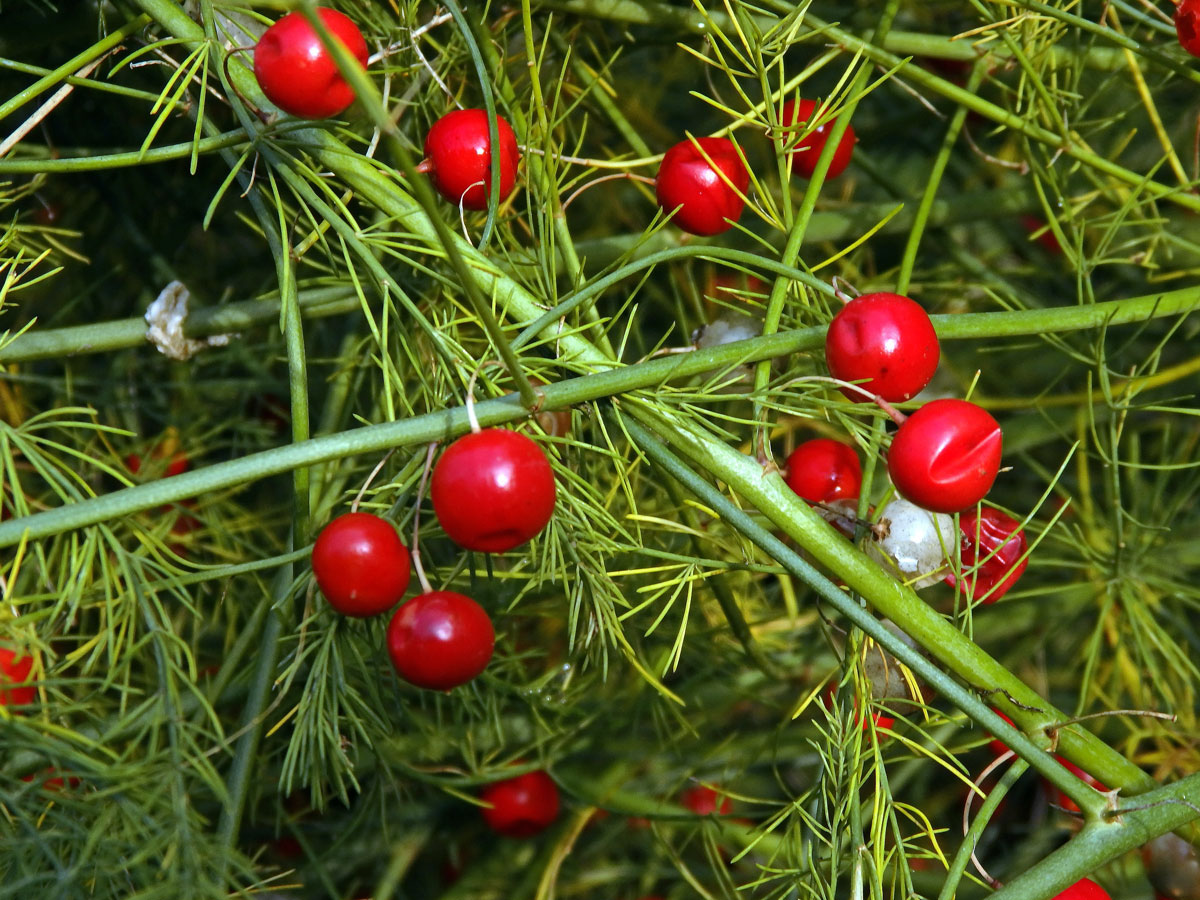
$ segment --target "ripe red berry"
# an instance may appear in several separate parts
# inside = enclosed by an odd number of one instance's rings
[[[862,479],[861,465],[856,450],[850,444],[826,438],[818,438],[800,444],[788,457],[785,464],[787,483],[800,497],[811,503],[823,503],[843,498],[854,499],[859,496]]]
[[[1058,762],[1087,784],[1099,791],[1104,792],[1108,790],[1101,782],[1078,766],[1062,757],[1055,755]],[[1080,809],[1077,804],[1061,791],[1056,788],[1051,787],[1052,800],[1059,806],[1068,812],[1079,813]]]
[[[818,106],[815,101],[807,99],[789,101],[784,107],[780,124],[791,130],[787,143],[796,145],[791,151],[792,170],[806,178],[812,178],[834,123],[831,119],[805,135],[800,136],[804,125],[813,118]],[[856,138],[853,126],[847,125],[830,162],[826,178],[835,178],[845,170],[851,159]]]
[[[979,502],[989,491],[998,473],[1002,449],[1002,434],[999,425],[989,413],[970,401],[949,398],[931,401],[914,412],[898,429],[888,454],[888,471],[895,486],[906,499],[928,510],[950,514],[963,511]]]
[[[485,611],[472,599],[456,592],[443,590],[423,593],[403,604],[392,617],[387,630],[387,647],[393,665],[401,678],[418,687],[446,691],[470,681],[485,669],[493,653],[495,637],[491,620]]]
[[[721,815],[729,815],[732,809],[732,803],[728,797],[724,797],[711,787],[703,785],[698,785],[685,790],[680,797],[680,804],[698,816],[707,816],[715,813]]]
[[[154,448],[151,454],[151,469],[148,474],[154,477],[172,477],[186,472],[190,467],[190,461],[186,453],[180,450],[171,453],[164,469],[162,461],[169,453],[168,446],[173,441],[169,440]],[[132,474],[137,475],[141,474],[143,462],[141,455],[136,453],[131,453],[125,457],[126,466]]]
[[[1110,895],[1101,887],[1092,880],[1085,878],[1055,896],[1054,900],[1110,900]]]
[[[992,738],[987,745],[990,751],[997,757],[1001,756],[1009,752],[1011,748],[1007,745],[997,738]],[[992,710],[1010,725],[1014,725],[1013,721],[1005,714],[996,710]]]
[[[45,779],[40,786],[44,789],[50,791],[61,791],[68,787],[75,788],[81,785],[81,779],[76,776],[69,775],[65,778],[52,774],[59,770],[54,767],[49,767],[40,775]],[[32,783],[37,779],[33,773],[22,777],[23,782]]]
[[[709,236],[725,232],[739,219],[744,206],[744,197],[749,185],[749,174],[732,141],[725,138],[703,137],[681,141],[665,153],[656,178],[656,194],[659,205],[667,213],[675,212],[672,221],[681,229],[694,235]]]
[[[1191,55],[1200,57],[1200,0],[1180,0],[1175,13],[1175,27],[1180,44]]]
[[[960,518],[961,543],[960,560],[963,575],[962,586],[963,594],[972,602],[980,601],[986,605],[994,603],[1016,584],[1027,566],[1027,542],[1018,521],[993,507],[982,507],[980,513],[972,510]],[[944,580],[953,587],[956,580],[952,574]]]
[[[924,309],[908,297],[892,293],[881,292],[862,295],[848,302],[833,318],[826,333],[826,359],[831,374],[837,379],[860,383],[860,387],[892,403],[907,400],[922,390],[933,376],[939,360],[940,352],[937,336]],[[843,393],[850,399],[859,402],[870,399],[859,391],[842,388]]]
[[[485,821],[495,831],[505,836],[522,838],[533,836],[548,827],[556,819],[559,809],[559,793],[555,782],[543,771],[534,771],[488,785],[481,794],[481,800],[491,805],[482,809]]]
[[[425,158],[419,170],[429,173],[438,192],[450,202],[472,210],[486,209],[488,205],[488,188],[491,184],[491,162],[489,120],[484,109],[463,109],[449,112],[437,120],[429,130],[424,147]],[[500,171],[499,200],[505,199],[513,191],[520,155],[515,135],[509,123],[503,117],[497,117],[496,123],[500,146]]]
[[[877,729],[891,729],[895,723],[895,718],[877,711],[872,711],[871,718]],[[828,685],[825,691],[823,705],[828,709],[834,709],[834,702],[838,689],[836,682]],[[860,713],[858,696],[854,693],[853,700],[853,708],[856,720],[863,731],[869,730],[866,719]]]
[[[0,645],[0,706],[17,707],[32,704],[36,698],[36,688],[31,686],[5,688],[6,684],[18,684],[28,681],[32,670],[34,659],[29,656],[20,656],[12,649]]]
[[[345,616],[368,617],[388,611],[402,599],[410,579],[410,557],[395,528],[389,521],[368,513],[352,512],[338,517],[325,526],[315,542],[312,557],[313,571],[320,589],[332,607]]]
[[[268,100],[288,114],[307,119],[323,119],[342,113],[355,99],[354,91],[341,75],[331,54],[326,50],[317,33],[301,13],[296,10],[282,17],[264,32],[254,49],[254,71],[259,85]],[[363,67],[367,66],[368,48],[360,30],[350,18],[335,10],[318,7],[318,14],[331,35],[342,43]]]
[[[546,456],[537,443],[523,434],[506,429],[492,428],[460,437],[444,451],[433,470],[430,491],[434,512],[448,536],[463,548],[494,553],[512,549],[530,540],[546,526],[554,510],[556,495],[554,475]]]

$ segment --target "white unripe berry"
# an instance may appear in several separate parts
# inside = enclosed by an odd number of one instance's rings
[[[947,559],[957,559],[959,532],[951,515],[929,512],[906,500],[894,499],[885,506],[866,549],[867,553],[888,568],[896,572],[898,578],[917,590],[939,582],[948,573]]]

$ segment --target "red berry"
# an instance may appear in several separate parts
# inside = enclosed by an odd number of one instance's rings
[[[354,91],[341,75],[332,56],[328,53],[314,29],[299,11],[286,14],[264,32],[254,49],[254,71],[260,87],[271,102],[288,114],[309,119],[323,119],[342,113],[355,99]],[[368,58],[368,48],[360,30],[350,18],[335,10],[319,7],[317,12],[328,31],[343,44],[365,69]]]
[[[744,206],[744,197],[749,185],[749,174],[732,141],[725,138],[703,137],[681,141],[665,153],[656,178],[656,194],[659,205],[667,213],[675,212],[672,221],[681,229],[694,235],[709,236],[725,232],[739,219]]]
[[[1061,256],[1063,251],[1053,230],[1048,227],[1045,221],[1033,215],[1025,214],[1020,217],[1021,225],[1030,235],[1040,232],[1036,240],[1048,253]]]
[[[488,785],[481,794],[481,799],[491,806],[483,808],[483,815],[488,825],[495,831],[505,836],[522,838],[533,836],[548,827],[556,818],[559,810],[559,793],[555,782],[543,771],[534,771]]]
[[[72,788],[78,787],[81,783],[80,777],[68,775],[65,781],[63,777],[53,775],[57,770],[53,767],[48,767],[43,774],[51,776],[47,778],[42,782],[41,787],[46,790],[53,791],[62,791],[68,786]],[[32,783],[35,781],[35,777],[32,773],[22,777],[23,782]]]
[[[1010,752],[1010,747],[997,738],[993,738],[987,745],[989,749],[994,755],[998,757]],[[1013,721],[1005,714],[996,710],[992,710],[1010,725],[1014,725]]]
[[[420,169],[429,173],[438,192],[450,202],[472,210],[486,209],[488,205],[488,188],[491,184],[491,163],[489,121],[484,109],[463,109],[449,112],[437,120],[429,130],[424,147],[425,158]],[[504,200],[513,191],[520,155],[515,135],[509,123],[503,117],[497,117],[497,131],[501,147],[499,199]]]
[[[1180,44],[1191,55],[1200,57],[1200,0],[1180,0],[1175,13],[1175,26]]]
[[[861,465],[854,447],[846,443],[826,438],[818,438],[801,443],[788,457],[785,464],[787,484],[802,498],[811,503],[825,503],[833,500],[845,498],[853,499],[859,496],[862,478]]]
[[[472,599],[456,592],[443,590],[424,593],[406,602],[396,611],[387,628],[388,653],[396,670],[403,679],[418,687],[446,691],[470,681],[485,669],[493,653],[495,636],[491,620],[485,611]]]
[[[1101,887],[1092,880],[1085,878],[1055,896],[1052,900],[1110,900],[1110,895]]]
[[[700,785],[685,790],[681,796],[680,804],[698,816],[707,816],[716,813],[720,815],[729,815],[732,809],[732,804],[729,798],[721,796],[716,790],[708,786]]]
[[[164,469],[161,469],[163,459],[168,457],[169,446],[178,442],[169,438],[155,447],[151,454],[151,474],[157,477],[172,477],[186,472],[190,467],[190,461],[186,453],[179,449],[171,453]],[[136,453],[131,453],[125,457],[126,466],[132,474],[137,475],[141,473],[143,462],[141,455]]]
[[[891,729],[895,723],[895,718],[877,711],[873,711],[871,717],[876,729]],[[826,687],[824,704],[827,709],[832,709],[837,691],[837,683],[831,683]],[[853,706],[856,720],[859,724],[862,730],[866,731],[869,726],[859,711],[859,701],[856,694],[853,698]]]
[[[389,521],[368,513],[352,512],[338,517],[325,526],[315,542],[312,557],[313,571],[319,587],[332,607],[344,616],[367,617],[382,613],[396,605],[404,595],[410,580],[410,557],[395,528]]]
[[[928,384],[936,369],[940,354],[937,336],[925,310],[910,298],[893,293],[882,292],[862,295],[848,302],[831,320],[826,337],[826,358],[830,373],[837,379],[860,383],[860,387],[891,402],[907,401]],[[859,402],[870,399],[859,391],[842,388],[843,393],[850,399]]]
[[[811,178],[815,172],[818,161],[823,151],[834,122],[830,120],[801,136],[805,129],[793,126],[803,126],[813,118],[818,106],[815,101],[807,99],[789,101],[784,107],[780,123],[786,128],[791,128],[792,139],[787,142],[796,144],[791,154],[793,171],[807,178]],[[826,178],[835,178],[845,170],[851,159],[856,138],[853,126],[847,125],[829,164]]]
[[[963,511],[979,502],[989,491],[999,471],[1002,448],[1002,435],[999,425],[989,413],[970,401],[949,398],[931,401],[910,415],[897,431],[888,454],[888,471],[895,486],[905,498],[925,509],[950,514]]]
[[[5,688],[5,684],[18,684],[28,681],[32,670],[34,659],[29,656],[20,656],[10,648],[0,646],[0,706],[17,707],[32,704],[36,698],[36,688],[32,686]]]
[[[430,492],[434,512],[447,535],[462,547],[483,552],[504,552],[525,543],[543,530],[553,513],[556,496],[555,480],[550,464],[538,444],[523,434],[506,429],[492,428],[462,436],[443,452],[432,472]]]
[[[1017,520],[992,507],[983,507],[979,513],[973,510],[960,517],[961,542],[960,559],[963,574],[962,585],[963,592],[972,603],[981,600],[985,605],[994,603],[1015,585],[1027,566],[1027,542]],[[955,586],[955,576],[951,575],[945,579],[951,586]]]
[[[1099,791],[1104,792],[1108,790],[1106,786],[1078,766],[1060,756],[1056,755],[1056,759],[1066,768],[1087,784]],[[1079,813],[1080,809],[1077,804],[1061,791],[1052,787],[1052,797],[1055,803],[1068,812]]]

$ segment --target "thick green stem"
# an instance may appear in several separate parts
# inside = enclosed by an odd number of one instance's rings
[[[697,434],[676,421],[665,421],[651,410],[633,408],[632,415],[651,424],[659,436],[627,418],[622,423],[644,453],[716,511],[724,522],[752,541],[820,595],[829,604],[990,733],[999,737],[1093,817],[1104,808],[1104,799],[975,696],[980,687],[1005,694],[1026,706],[1012,718],[1035,727],[1066,718],[933,611],[909,588],[901,584],[840,535],[789,488],[778,473],[765,474],[759,463],[725,446],[704,447],[696,441]],[[908,645],[856,601],[694,471],[696,467],[724,481],[848,585],[971,686],[965,688]],[[1135,779],[1144,791],[1158,784],[1087,732],[1079,732],[1082,742],[1122,770],[1122,780]],[[690,468],[665,447],[659,438],[690,459]]]
[[[1123,805],[1110,820],[1091,823],[1069,842],[991,895],[991,900],[1038,900],[1053,896],[1098,870],[1101,866],[1169,831],[1176,830],[1200,818],[1200,774],[1193,774],[1178,782],[1137,796],[1132,802]]]
[[[116,351],[146,344],[147,323],[142,316],[94,324],[25,332],[0,347],[0,365],[46,359],[62,359],[85,354]],[[238,333],[268,322],[279,322],[280,302],[278,298],[233,302],[222,306],[198,308],[189,312],[184,328],[187,338],[199,338],[219,334]],[[359,308],[358,297],[346,287],[329,287],[299,291],[298,302],[303,315],[314,318],[340,314]]]
[[[0,522],[0,547],[13,546],[25,537],[35,540],[205,493],[249,483],[302,466],[359,454],[450,438],[470,429],[465,409],[460,407],[316,438],[130,488],[30,516]],[[824,343],[824,328],[808,328],[645,361],[559,382],[544,388],[544,409],[553,410],[654,386],[712,370],[816,349]],[[972,339],[1072,331],[1181,315],[1200,305],[1200,287],[1105,303],[1052,309],[931,317],[941,339]],[[512,396],[477,403],[475,409],[481,425],[497,425],[527,417],[529,412]]]

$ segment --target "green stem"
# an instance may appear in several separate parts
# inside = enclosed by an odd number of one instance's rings
[[[896,293],[907,295],[919,247],[950,157],[968,113],[967,108],[959,106],[956,110],[944,137],[939,153],[935,159],[909,233],[896,282]],[[982,64],[976,64],[972,69],[967,86],[968,91],[976,91],[986,70]]]
[[[64,358],[79,355],[113,351],[145,345],[147,324],[142,316],[108,322],[23,333],[0,347],[0,364]],[[279,320],[280,300],[275,298],[237,302],[215,307],[198,308],[190,311],[184,328],[188,337],[197,338],[226,333],[238,333],[265,323]],[[298,302],[303,314],[310,317],[326,317],[359,308],[359,298],[343,286],[303,290],[298,294]]]
[[[266,451],[29,516],[0,522],[0,547],[12,546],[24,538],[35,540],[209,492],[242,485],[301,466],[437,440],[447,440],[470,429],[464,407],[455,408],[397,421],[362,427]],[[555,383],[542,389],[547,411],[652,387],[712,370],[816,349],[824,344],[824,328],[810,328],[771,335],[678,355],[659,357]],[[1138,298],[1064,308],[930,317],[941,339],[973,339],[1072,331],[1181,315],[1200,305],[1200,286]],[[498,425],[528,417],[528,411],[511,395],[477,403],[475,409],[481,425]]]
[[[975,816],[950,866],[938,900],[953,900],[956,890],[985,829],[1006,795],[1015,783],[1028,769],[1028,764],[1020,758],[1016,758],[996,785],[990,790]]]
[[[77,87],[84,87],[105,93],[141,100],[152,106],[157,103],[161,103],[163,99],[159,94],[91,78],[70,75],[60,79],[64,83]],[[41,77],[53,75],[54,70],[22,61],[0,58],[0,69],[12,71]],[[183,111],[188,104],[184,101],[178,101],[171,105]]]
[[[102,39],[10,98],[0,106],[0,121],[15,111],[87,64],[105,55],[120,44],[128,37],[143,28],[151,21],[150,16],[142,14]]]
[[[278,613],[273,609],[268,615],[259,644],[259,650],[249,692],[246,696],[242,719],[244,730],[235,747],[234,756],[226,782],[227,800],[221,812],[218,828],[219,840],[224,847],[233,848],[237,842],[264,724],[263,717],[274,680],[279,650],[279,640],[283,632],[283,622]],[[276,606],[287,598],[293,579],[293,566],[289,563],[280,567],[272,582],[271,592],[272,606]]]
[[[153,148],[144,151],[126,151],[77,157],[24,159],[0,159],[0,175],[31,174],[67,174],[123,168],[163,162],[192,157],[193,153],[202,155],[233,147],[242,147],[248,143],[245,132],[239,129],[199,140]]]
[[[844,539],[795,494],[777,472],[765,473],[758,462],[721,443],[706,441],[686,423],[674,420],[665,423],[655,412],[630,404],[634,416],[652,422],[659,435],[695,467],[728,484],[751,506],[807,550],[820,566],[832,572],[972,688],[964,688],[889,631],[856,601],[663,447],[645,429],[626,418],[624,424],[645,453],[683,483],[734,528],[795,574],[855,625],[863,630],[987,731],[1001,739],[1094,819],[1105,808],[1104,798],[1073,775],[1025,735],[1010,725],[974,695],[976,690],[987,692],[1020,725],[1034,733],[1068,719],[1013,675],[857,548]],[[1135,793],[1157,788],[1157,783],[1140,769],[1087,732],[1073,725],[1058,732],[1062,754],[1104,780]],[[1001,695],[1015,702],[1000,702]]]
[[[1133,805],[1123,805],[1110,820],[1091,823],[1068,843],[1015,878],[991,896],[990,900],[1041,900],[1055,895],[1107,863],[1169,831],[1176,830],[1200,818],[1200,774],[1192,774],[1179,782],[1139,795]]]

